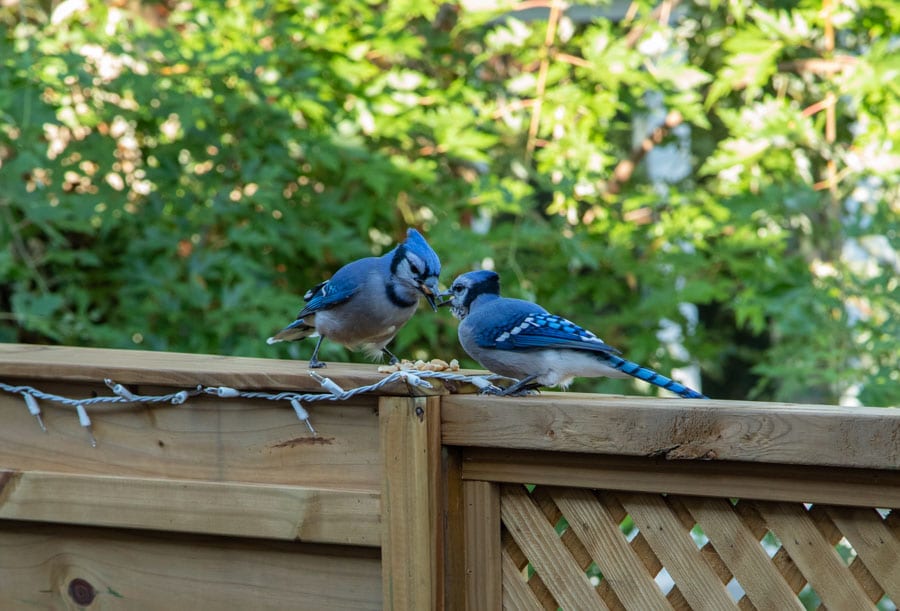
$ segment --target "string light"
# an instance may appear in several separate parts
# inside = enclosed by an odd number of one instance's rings
[[[35,416],[42,430],[46,433],[47,431],[42,419],[41,410],[34,396],[30,394],[25,394],[24,397],[27,407],[30,413]]]
[[[482,393],[493,394],[501,392],[500,388],[493,384],[491,380],[508,379],[497,375],[474,376],[442,371],[423,371],[399,370],[390,374],[373,384],[346,390],[332,380],[313,371],[309,375],[323,386],[327,393],[313,393],[244,391],[225,386],[205,386],[199,385],[192,389],[161,395],[141,395],[133,393],[126,387],[107,378],[104,382],[114,395],[75,399],[42,391],[30,386],[15,386],[0,382],[0,390],[23,397],[30,414],[34,416],[43,431],[47,432],[38,400],[47,401],[75,408],[80,424],[88,433],[92,447],[98,446],[87,409],[99,404],[160,404],[183,405],[191,396],[208,395],[223,399],[240,398],[289,402],[299,420],[305,424],[312,435],[317,436],[317,432],[310,421],[309,414],[302,404],[320,401],[343,401],[360,394],[376,392],[385,386],[395,382],[403,382],[410,388],[430,389],[434,387],[426,378],[474,384]]]

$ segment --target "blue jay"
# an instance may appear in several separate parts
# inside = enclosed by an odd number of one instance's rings
[[[325,337],[351,349],[365,349],[374,359],[384,353],[393,364],[399,361],[386,347],[417,309],[420,294],[424,296],[433,309],[437,309],[435,298],[438,292],[438,279],[441,267],[438,256],[419,232],[410,227],[405,241],[381,257],[368,257],[351,262],[338,270],[330,279],[315,286],[304,294],[306,305],[299,313],[295,321],[267,340],[268,344],[314,337],[319,338],[309,362],[309,368],[326,367],[325,363],[318,360],[318,352]]]
[[[502,394],[509,395],[543,386],[567,387],[576,376],[635,377],[672,392],[684,398],[707,398],[700,393],[651,370],[617,356],[620,352],[604,342],[594,334],[561,317],[551,314],[537,304],[522,300],[501,297],[499,275],[492,271],[475,271],[461,275],[454,280],[449,290],[441,294],[441,305],[450,305],[453,315],[461,321],[458,328],[459,341],[467,353],[484,367],[495,373],[518,379],[517,383],[506,389]]]

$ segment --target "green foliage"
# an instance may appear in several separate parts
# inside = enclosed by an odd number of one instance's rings
[[[0,14],[0,341],[25,341],[264,356],[308,357],[312,345],[268,346],[262,341],[296,314],[304,291],[353,258],[385,252],[411,224],[423,228],[445,263],[444,282],[473,267],[492,264],[503,275],[505,294],[532,299],[591,328],[634,360],[665,371],[683,364],[655,335],[663,318],[681,326],[684,344],[702,368],[706,393],[716,397],[835,402],[852,387],[866,405],[900,404],[900,301],[898,239],[900,204],[900,61],[895,49],[900,21],[894,1],[868,0],[856,10],[817,3],[684,2],[667,25],[648,2],[624,18],[602,5],[550,17],[547,12],[491,13],[433,1],[194,2],[103,6],[67,12],[74,4],[16,3]],[[422,311],[401,333],[393,347],[403,356],[463,357],[450,316]],[[626,381],[580,381],[581,390],[634,391]],[[324,359],[365,358],[325,344]],[[645,148],[638,145],[668,114],[666,125]],[[694,325],[680,303],[697,304],[700,320]]]

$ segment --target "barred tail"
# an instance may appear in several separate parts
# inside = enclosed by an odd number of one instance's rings
[[[269,345],[283,341],[295,341],[303,339],[307,337],[316,336],[316,331],[315,327],[307,322],[303,319],[298,319],[271,337],[266,340]]]
[[[615,369],[634,377],[674,393],[683,398],[699,398],[706,399],[709,398],[700,393],[652,370],[641,366],[633,362],[621,358],[611,354],[604,355],[604,361]]]

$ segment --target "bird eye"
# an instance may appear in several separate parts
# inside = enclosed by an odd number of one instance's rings
[[[417,264],[413,263],[410,263],[410,268],[413,274],[417,276],[421,276],[422,272],[420,268]]]

